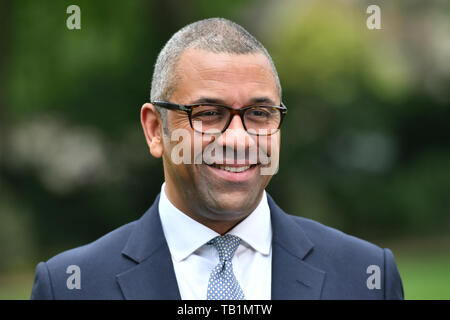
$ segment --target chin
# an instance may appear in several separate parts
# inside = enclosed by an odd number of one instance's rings
[[[248,193],[236,192],[227,194],[223,193],[214,196],[210,194],[208,205],[210,212],[217,218],[225,220],[233,220],[244,217],[251,213],[256,207],[259,203],[259,196],[251,191]]]

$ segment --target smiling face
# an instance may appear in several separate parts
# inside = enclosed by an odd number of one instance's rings
[[[168,135],[163,134],[160,119],[156,128],[156,120],[149,113],[155,112],[154,106],[147,104],[142,109],[141,118],[152,155],[163,157],[166,186],[165,190],[170,201],[179,209],[194,219],[221,233],[225,233],[254,210],[261,199],[264,190],[272,176],[260,172],[264,167],[259,158],[251,157],[251,152],[255,151],[270,156],[272,160],[271,166],[278,165],[278,159],[280,136],[279,132],[270,136],[258,136],[250,135],[245,131],[240,116],[234,115],[226,131],[219,135],[203,135],[192,131],[186,111],[168,111],[167,116]],[[263,54],[241,54],[213,53],[197,49],[188,49],[180,58],[177,65],[178,82],[169,102],[184,104],[212,102],[223,104],[235,109],[256,105],[280,105],[280,99],[270,63]],[[185,129],[190,135],[192,159],[203,159],[203,163],[187,163],[175,164],[173,160],[173,150],[179,142],[171,140],[171,132],[178,129]],[[208,161],[207,149],[223,150],[223,159]],[[218,164],[226,162],[226,166]]]

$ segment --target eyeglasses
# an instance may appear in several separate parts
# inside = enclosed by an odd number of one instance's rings
[[[283,119],[287,112],[287,108],[282,102],[280,106],[250,106],[239,109],[234,109],[228,106],[211,103],[185,105],[162,101],[153,101],[152,104],[163,108],[174,110],[178,110],[187,112],[191,128],[195,131],[204,134],[220,134],[226,131],[234,116],[239,114],[244,128],[249,134],[260,136],[272,135],[280,130]]]

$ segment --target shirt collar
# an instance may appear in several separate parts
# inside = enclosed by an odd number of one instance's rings
[[[269,255],[271,246],[272,236],[270,209],[267,200],[266,192],[264,191],[261,201],[253,212],[227,233],[237,236],[249,245],[255,250],[265,255]]]
[[[165,190],[165,183],[162,184],[159,205],[159,212],[163,229],[171,254],[176,261],[180,261],[186,258],[207,242],[220,234],[189,217],[174,206],[167,197]],[[261,201],[255,210],[248,216],[231,230],[228,233],[239,237],[255,250],[267,256],[270,252],[272,234],[270,218],[270,212],[265,191],[264,192]]]

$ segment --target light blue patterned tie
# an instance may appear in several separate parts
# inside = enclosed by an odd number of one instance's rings
[[[215,267],[211,273],[208,285],[207,294],[207,300],[244,300],[245,298],[244,294],[233,272],[232,262],[231,261],[237,248],[239,246],[241,239],[235,236],[226,234],[228,235],[218,236],[207,243],[208,245],[212,245],[218,250],[220,263]]]

